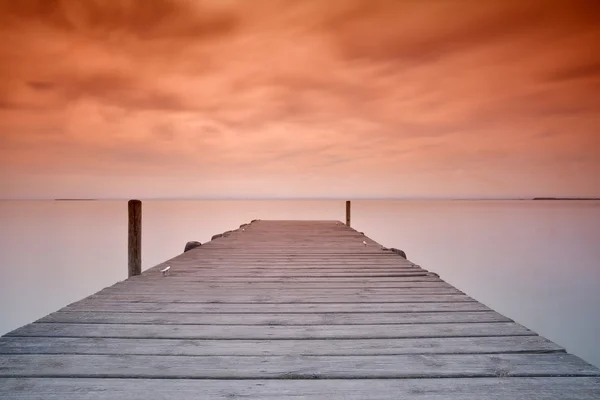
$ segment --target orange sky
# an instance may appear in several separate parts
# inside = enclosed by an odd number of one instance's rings
[[[587,1],[313,0],[212,0],[208,1],[166,0],[0,0],[0,198],[96,197],[100,198],[283,197],[502,197],[541,195],[600,196],[600,1]]]

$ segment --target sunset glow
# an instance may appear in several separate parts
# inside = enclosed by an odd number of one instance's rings
[[[600,1],[520,1],[276,0],[135,1],[85,0],[0,0],[0,198],[91,197],[95,198],[316,197],[482,197],[581,196],[600,197]]]

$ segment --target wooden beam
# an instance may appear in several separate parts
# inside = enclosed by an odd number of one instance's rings
[[[461,379],[434,378],[430,379],[349,379],[340,380],[310,379],[268,379],[264,380],[204,379],[132,379],[64,378],[21,378],[4,378],[0,387],[0,397],[14,399],[45,399],[53,397],[65,400],[79,400],[85,397],[93,399],[128,400],[147,400],[151,398],[173,398],[175,393],[178,400],[196,400],[201,397],[216,400],[244,399],[249,400],[306,398],[316,400],[335,400],[358,399],[384,400],[408,398],[416,400],[446,399],[451,400],[499,400],[525,398],[531,393],[532,398],[549,400],[576,399],[598,399],[599,377],[512,377]]]
[[[128,277],[130,277],[141,274],[141,220],[142,204],[140,200],[130,200],[128,203]]]
[[[351,222],[350,224],[351,218],[351,201],[346,201],[346,224],[349,228],[351,224]]]
[[[346,356],[213,356],[209,357],[195,356],[98,355],[49,354],[28,355],[2,355],[0,378],[19,377],[90,378],[105,379],[109,378],[136,379],[150,378],[167,379],[277,379],[281,380],[336,379],[364,379],[368,379],[451,378],[546,377],[555,376],[574,377],[598,377],[598,369],[569,354],[554,353],[542,354],[525,353],[521,354],[438,354],[434,357],[417,354],[398,355]],[[520,398],[536,398],[528,395]],[[483,394],[482,399],[490,398]]]

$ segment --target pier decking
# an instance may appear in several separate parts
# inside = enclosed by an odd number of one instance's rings
[[[0,399],[9,399],[243,399],[275,399],[298,398],[323,399],[600,399],[600,370],[564,351],[561,347],[479,303],[432,274],[337,221],[256,221],[75,303],[0,338]],[[172,266],[166,277],[159,271],[167,265]]]

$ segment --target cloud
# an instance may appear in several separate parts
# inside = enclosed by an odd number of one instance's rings
[[[117,34],[130,35],[136,38],[145,40],[160,39],[194,39],[209,38],[229,34],[237,27],[238,22],[233,14],[225,12],[212,10],[204,6],[205,2],[195,2],[188,0],[154,0],[150,2],[139,0],[106,1],[102,0],[21,0],[17,1],[0,1],[0,21],[8,24],[33,23],[40,23],[70,34],[81,34],[93,37],[106,37]]]
[[[548,74],[548,81],[553,82],[562,82],[576,80],[593,80],[600,81],[600,56],[597,56],[597,60],[588,63],[576,65],[570,65],[560,69],[552,73]]]
[[[471,48],[519,34],[536,22],[540,15],[541,8],[539,4],[526,6],[521,4],[517,7],[513,2],[502,3],[496,2],[481,3],[472,7],[462,0],[437,2],[409,1],[404,2],[383,0],[371,2],[361,0],[348,2],[349,7],[324,22],[324,27],[335,40],[343,57],[350,59],[385,61],[393,61],[410,64],[414,63],[435,62],[454,53],[467,51]]]
[[[72,81],[66,80],[62,86],[65,96],[72,101],[83,96],[87,96],[94,97],[100,101],[127,109],[170,110],[180,110],[186,108],[181,98],[176,95],[156,88],[146,82],[137,82],[134,76],[124,76],[118,73],[107,73],[105,74],[90,75]]]
[[[82,171],[93,176],[117,173],[183,176],[209,172],[213,178],[235,181],[252,175],[259,182],[284,182],[317,175],[323,191],[346,175],[365,177],[371,188],[397,177],[411,184],[403,189],[430,193],[438,189],[435,175],[464,179],[461,187],[468,187],[470,176],[486,182],[511,182],[510,175],[543,167],[551,176],[578,156],[589,169],[597,168],[598,141],[593,136],[598,127],[600,58],[591,50],[600,39],[597,2],[500,1],[496,2],[443,1],[347,0],[289,2],[282,0],[162,0],[158,1],[42,0],[0,1],[0,150],[3,166],[26,171]],[[388,183],[380,190],[391,193]]]
[[[28,81],[21,89],[10,94],[0,104],[0,108],[21,109],[48,109],[63,110],[70,105],[84,99],[91,98],[96,101],[132,110],[184,110],[188,108],[183,99],[176,94],[155,87],[145,82],[139,82],[135,76],[116,72],[106,72],[98,73],[92,72],[81,76],[64,74],[56,75],[54,81]]]
[[[51,82],[37,81],[30,81],[26,83],[35,90],[40,91],[50,90],[54,89],[55,85]]]

